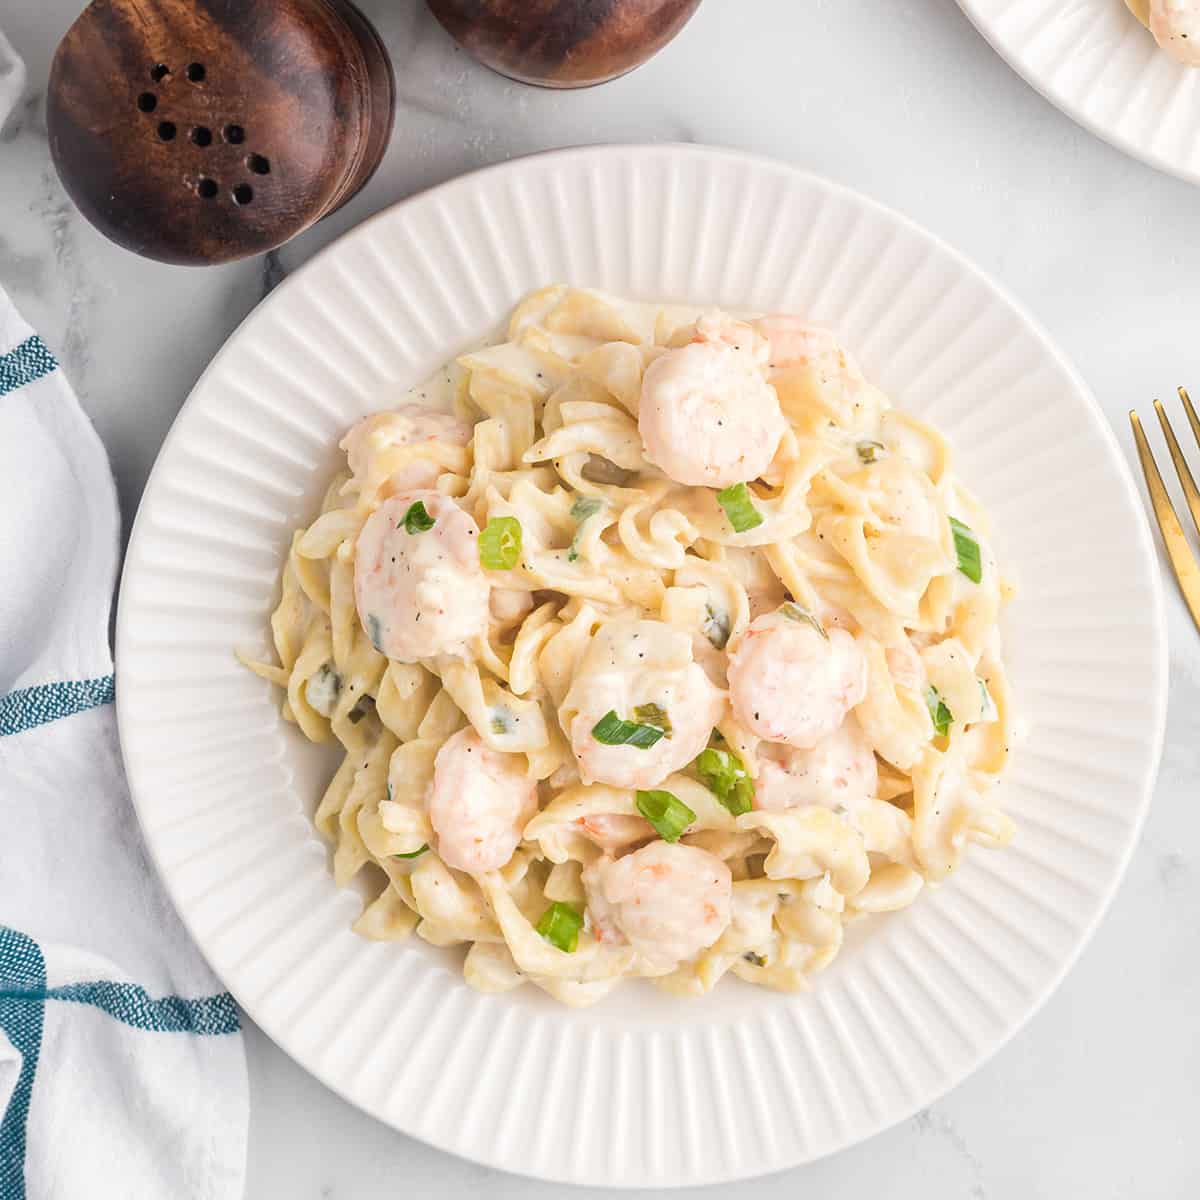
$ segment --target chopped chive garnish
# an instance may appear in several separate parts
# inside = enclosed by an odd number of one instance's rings
[[[673,794],[663,790],[640,791],[636,791],[636,808],[652,824],[664,841],[675,843],[690,824],[696,820],[696,814]]]
[[[392,857],[399,859],[415,859],[429,850],[428,844],[424,844],[418,849],[412,852],[407,853],[395,854]]]
[[[383,651],[382,641],[383,637],[380,619],[375,614],[368,614],[365,621],[366,629],[369,639],[376,650],[382,653]]]
[[[522,546],[522,527],[515,517],[497,517],[491,519],[479,536],[478,543],[481,566],[489,570],[509,570],[516,566],[520,558]]]
[[[511,719],[512,715],[508,709],[501,707],[497,707],[491,710],[490,725],[493,734],[502,735],[509,733],[512,727]]]
[[[357,724],[375,708],[375,702],[374,698],[368,695],[363,695],[348,713],[348,718],[351,724]]]
[[[610,710],[593,727],[592,734],[595,739],[603,744],[613,746],[628,745],[641,749],[649,749],[665,736],[665,730],[654,726],[627,721],[620,719],[614,710]]]
[[[662,707],[654,703],[635,706],[633,714],[638,723],[658,728],[670,739],[673,730],[669,715]]]
[[[949,521],[953,534],[957,558],[958,570],[971,581],[977,584],[981,582],[982,574],[981,552],[978,540],[972,530],[954,517],[950,517]]]
[[[581,526],[591,517],[595,515],[603,506],[603,501],[595,497],[580,496],[574,502],[570,511],[571,517]],[[579,558],[578,547],[578,542],[581,530],[573,537],[567,557],[569,562],[574,562]]]
[[[574,907],[564,902],[553,902],[545,911],[536,926],[537,933],[559,950],[568,953],[573,953],[577,949],[580,931],[583,924],[582,914]]]
[[[717,499],[735,532],[740,533],[750,530],[762,524],[764,519],[760,512],[755,507],[746,483],[737,483],[718,492]]]
[[[828,641],[828,634],[820,620],[808,610],[792,602],[788,601],[779,606],[781,614],[790,619],[797,622],[807,624]]]
[[[981,696],[981,713],[979,721],[985,723],[993,722],[999,719],[998,709],[984,679],[978,679]]]
[[[865,441],[858,443],[856,448],[859,459],[865,465],[869,465],[878,461],[887,454],[883,444],[877,441]]]
[[[940,736],[945,736],[954,720],[953,714],[945,703],[937,689],[931,685],[926,687],[924,694],[925,699],[936,733]]]
[[[734,752],[709,747],[702,752],[693,763],[702,783],[716,795],[721,804],[735,816],[751,811],[754,792],[753,784],[740,758]]]
[[[427,531],[434,527],[435,521],[428,513],[422,501],[416,501],[409,507],[404,516],[401,523],[408,534],[413,535]]]
[[[706,618],[701,627],[702,631],[710,642],[716,649],[721,650],[725,648],[728,642],[731,630],[729,614],[723,612],[719,612],[710,604],[706,604]]]
[[[597,497],[579,496],[574,502],[570,511],[570,515],[576,522],[581,524],[599,511],[603,506],[603,501]]]
[[[761,968],[767,966],[767,960],[765,956],[753,951],[748,951],[743,954],[743,959],[754,966]]]

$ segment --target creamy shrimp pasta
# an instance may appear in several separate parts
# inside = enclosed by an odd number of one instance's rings
[[[727,973],[773,989],[800,990],[836,957],[850,922],[902,908],[955,872],[970,844],[1001,846],[1014,829],[992,798],[1010,748],[1010,706],[997,623],[1006,592],[979,505],[953,475],[947,444],[935,430],[890,405],[830,333],[797,316],[735,317],[718,311],[629,304],[595,292],[554,286],[529,296],[514,310],[503,342],[463,355],[432,379],[355,425],[340,444],[346,459],[312,524],[294,533],[271,626],[277,663],[244,661],[286,692],[282,714],[313,741],[339,743],[345,754],[315,814],[316,828],[333,843],[336,882],[365,873],[372,888],[355,928],[363,937],[465,947],[465,979],[487,993],[533,984],[570,1005],[590,1004],[634,976],[683,995],[704,995]]]

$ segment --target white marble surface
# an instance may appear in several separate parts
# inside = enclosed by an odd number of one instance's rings
[[[81,7],[81,0],[0,0],[0,23],[29,64],[29,99],[0,142],[0,281],[62,359],[113,457],[127,528],[161,440],[199,372],[232,329],[281,276],[349,226],[391,202],[474,167],[546,147],[606,141],[689,140],[734,146],[792,161],[853,186],[913,217],[971,256],[1030,308],[1082,369],[1133,462],[1125,410],[1188,381],[1200,392],[1200,192],[1128,159],[1072,124],[1020,81],[986,46],[950,0],[708,0],[680,38],[647,67],[606,87],[568,95],[524,88],[479,68],[451,45],[417,0],[364,0],[394,55],[401,95],[396,134],[385,164],[366,191],[330,220],[268,259],[198,272],[144,262],[107,243],[78,216],[56,180],[44,135],[43,93],[52,49]],[[1170,583],[1171,703],[1167,745],[1153,810],[1124,885],[1098,934],[1053,999],[993,1061],[930,1110],[868,1143],[807,1168],[721,1191],[728,1195],[949,1198],[1182,1197],[1200,1195],[1196,1127],[1200,1098],[1200,640]],[[396,1134],[325,1091],[252,1027],[247,1032],[253,1098],[248,1196],[304,1200],[409,1196],[547,1196],[562,1190],[475,1167]]]

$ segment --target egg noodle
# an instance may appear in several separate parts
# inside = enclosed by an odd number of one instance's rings
[[[505,341],[467,354],[356,427],[342,443],[349,465],[331,482],[316,520],[293,536],[270,626],[279,666],[242,657],[249,668],[286,691],[281,713],[315,743],[336,739],[346,752],[316,811],[315,826],[331,843],[338,886],[367,870],[373,895],[353,927],[366,938],[466,947],[465,980],[486,993],[531,983],[572,1006],[596,1002],[625,978],[644,976],[681,995],[706,994],[726,973],[785,992],[801,989],[838,954],[848,922],[905,906],[956,870],[969,843],[1001,846],[1014,825],[989,799],[1008,757],[1012,716],[996,621],[1008,593],[988,543],[986,517],[951,472],[948,445],[935,430],[892,407],[829,334],[790,317],[738,318],[692,308],[630,304],[596,292],[557,286],[530,294],[512,314]]]

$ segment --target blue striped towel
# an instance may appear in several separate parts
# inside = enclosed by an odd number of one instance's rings
[[[180,923],[146,858],[124,778],[113,710],[114,681],[107,626],[119,552],[119,522],[114,485],[103,448],[47,347],[19,318],[0,289],[0,711],[0,1200],[72,1200],[113,1196],[128,1200],[234,1200],[243,1194],[248,1108],[244,1050],[236,1004],[221,990]]]

